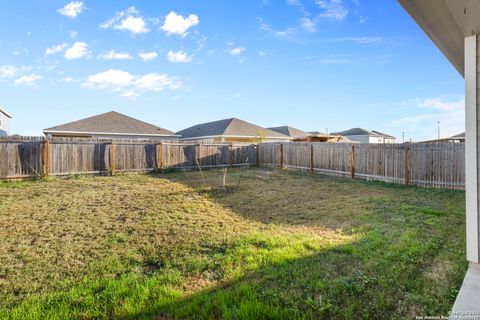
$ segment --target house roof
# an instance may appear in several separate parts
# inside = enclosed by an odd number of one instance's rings
[[[328,134],[323,132],[317,131],[312,131],[308,132],[309,134],[314,135],[326,135]]]
[[[372,130],[372,132],[382,136],[386,138],[395,139],[396,139],[396,137],[388,134],[383,133],[378,131]]]
[[[380,136],[368,130],[361,128],[350,128],[352,129],[344,130],[346,131],[332,133],[332,135],[351,136],[361,135],[376,136]]]
[[[0,112],[2,113],[9,118],[13,118],[12,117],[10,114],[0,107]]]
[[[465,132],[461,132],[463,133],[460,133],[456,135],[451,136],[450,139],[465,139]]]
[[[229,136],[252,137],[263,135],[268,138],[283,138],[288,139],[289,137],[280,133],[267,129],[236,118],[230,118],[196,125],[177,132],[176,134],[181,136],[182,139],[191,139],[203,137],[220,136]]]
[[[69,123],[49,128],[44,130],[45,133],[85,133],[89,134],[94,133],[99,134],[132,135],[147,135],[152,136],[173,135],[173,132],[133,118],[114,111],[105,113]]]
[[[468,36],[480,33],[480,2],[475,0],[397,0],[402,6],[442,52],[458,71],[463,76],[465,72],[464,67],[464,38]]]
[[[267,129],[286,135],[293,138],[304,137],[310,135],[309,133],[289,126],[281,126],[277,127],[273,127],[267,128]]]
[[[332,135],[351,136],[358,136],[356,135],[362,136],[364,135],[378,137],[383,137],[387,138],[396,139],[396,137],[376,131],[370,131],[366,129],[360,128],[353,128],[340,132],[332,133]]]

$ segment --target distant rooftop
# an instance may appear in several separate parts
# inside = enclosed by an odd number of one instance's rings
[[[44,133],[52,133],[56,132],[69,133],[90,133],[117,134],[140,135],[159,135],[173,135],[173,132],[119,113],[114,111],[105,113],[69,123],[44,129]]]
[[[360,128],[351,128],[353,129],[344,130],[346,131],[332,133],[332,135],[353,136],[362,136],[364,135],[378,137],[383,137],[387,138],[396,139],[396,137],[377,131],[370,131],[366,129]]]
[[[281,126],[277,127],[273,127],[267,128],[267,129],[283,134],[292,138],[305,137],[309,135],[309,133],[298,129],[293,127],[287,126]]]
[[[176,133],[177,135],[181,135],[181,139],[190,139],[203,137],[222,136],[251,137],[254,137],[259,135],[263,135],[268,138],[283,138],[288,139],[288,136],[253,124],[236,118],[231,118],[200,124],[187,128]]]

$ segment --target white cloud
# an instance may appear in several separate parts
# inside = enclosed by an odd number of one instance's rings
[[[281,38],[283,39],[290,38],[297,33],[297,29],[295,28],[290,27],[282,30],[279,30],[275,29],[268,24],[264,22],[263,18],[259,17],[256,18],[259,24],[259,29],[277,38]]]
[[[346,16],[347,16],[349,12],[345,5],[344,5],[342,0],[318,0],[316,1],[317,5],[324,11],[318,16],[325,18],[339,21],[343,21]]]
[[[163,74],[150,73],[137,78],[135,82],[135,87],[137,90],[152,91],[160,91],[166,88],[172,89],[173,90],[181,88],[181,83],[175,79],[167,75]]]
[[[74,39],[78,34],[78,32],[74,31],[69,31],[69,35],[71,39]]]
[[[177,35],[186,36],[188,29],[199,24],[199,20],[198,16],[194,14],[190,14],[189,16],[185,18],[181,15],[176,14],[173,10],[166,16],[164,24],[160,28],[169,35],[175,34]]]
[[[114,60],[130,60],[134,58],[129,54],[127,53],[120,53],[113,51],[115,50],[111,50],[103,54],[101,54],[97,56],[97,59]]]
[[[267,53],[263,51],[259,51],[259,53],[258,54],[263,57],[267,55]]]
[[[148,33],[150,31],[144,18],[140,14],[136,8],[132,6],[125,11],[117,12],[115,16],[111,20],[107,21],[100,25],[100,28],[105,29],[111,28],[124,31],[128,31],[135,35],[138,34]]]
[[[145,53],[140,53],[139,56],[144,62],[150,61],[156,59],[158,56],[159,55],[155,52],[143,52]]]
[[[90,76],[88,77],[86,82],[83,85],[86,87],[95,88],[111,88],[115,90],[115,91],[119,90],[124,87],[131,85],[135,78],[135,77],[126,71],[109,69],[110,70]]]
[[[429,98],[421,99],[417,98],[403,104],[413,104],[422,108],[435,109],[437,110],[448,111],[462,110],[465,106],[464,100],[460,100],[454,101],[448,100],[444,97],[439,97],[435,98]]]
[[[140,92],[157,92],[165,89],[169,89],[173,90],[178,89],[182,86],[182,83],[174,77],[164,74],[151,73],[143,75],[133,75],[125,71],[111,69],[88,77],[89,78],[81,85],[88,88],[95,88],[108,89],[117,92],[121,92],[123,96],[130,98],[138,96]]]
[[[19,67],[11,65],[0,65],[0,78],[10,78],[14,77],[17,73],[25,71],[30,69],[30,67],[24,67],[26,66]]]
[[[291,6],[295,6],[299,8],[300,12],[305,16],[310,16],[310,12],[307,11],[307,10],[300,0],[286,0],[286,4]]]
[[[230,49],[227,51],[233,56],[237,56],[241,54],[246,50],[244,47],[238,47]]]
[[[432,98],[415,98],[401,103],[403,108],[408,108],[411,115],[394,121],[393,125],[406,132],[410,132],[416,135],[419,140],[425,140],[437,138],[437,121],[440,121],[440,131],[441,137],[447,137],[465,131],[465,103],[463,98],[453,98],[445,96]]]
[[[330,41],[335,42],[353,42],[359,44],[374,44],[383,42],[385,39],[382,37],[344,37],[340,38],[335,38]]]
[[[123,92],[122,96],[125,97],[132,99],[133,99],[139,96],[139,94],[134,91],[128,91],[124,93]]]
[[[63,78],[59,81],[61,82],[68,83],[73,82],[76,80],[72,77],[67,77]]]
[[[312,19],[305,17],[304,17],[300,19],[300,24],[302,28],[311,33],[316,32],[316,24]]]
[[[63,44],[55,45],[54,45],[46,49],[45,54],[48,55],[57,53],[62,52],[66,49],[68,45],[65,43],[61,43]]]
[[[23,85],[21,84],[28,85],[34,85],[36,81],[41,79],[42,77],[42,76],[34,74],[30,74],[32,75],[26,75],[19,78],[14,81],[15,85]]]
[[[298,0],[286,0],[286,3],[289,5],[296,6],[300,6],[301,4],[302,3]]]
[[[188,54],[183,51],[176,51],[178,52],[169,51],[167,55],[168,59],[168,61],[175,63],[188,63],[192,61],[193,59],[193,57],[188,55]]]
[[[82,58],[90,54],[88,50],[88,45],[84,42],[75,42],[72,47],[66,50],[64,57],[69,60]]]
[[[86,8],[83,2],[81,1],[72,1],[64,6],[63,8],[57,10],[57,12],[69,18],[73,19],[77,17]]]

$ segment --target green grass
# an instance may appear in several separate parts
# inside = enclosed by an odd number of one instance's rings
[[[100,318],[141,319],[189,318],[202,319],[220,318],[231,319],[404,318],[419,315],[448,315],[466,270],[465,251],[464,193],[459,191],[435,190],[337,178],[294,172],[253,169],[228,169],[227,190],[221,189],[222,172],[216,169],[204,172],[208,186],[204,185],[199,172],[178,172],[156,175],[126,175],[113,177],[78,177],[62,180],[0,183],[0,319],[96,319]]]

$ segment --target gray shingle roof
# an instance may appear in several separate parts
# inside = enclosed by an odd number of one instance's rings
[[[96,133],[124,134],[153,135],[173,135],[173,132],[133,118],[113,111],[83,119],[69,123],[49,128],[44,130],[46,133],[54,131],[69,132]]]
[[[196,125],[177,132],[176,134],[181,136],[182,139],[186,139],[213,136],[233,136],[254,137],[261,134],[271,138],[283,138],[288,139],[288,137],[280,133],[267,129],[261,127],[236,118],[230,118]]]
[[[305,137],[310,135],[310,134],[304,131],[288,126],[281,126],[277,127],[271,127],[267,129],[286,135],[293,138]]]
[[[340,132],[330,133],[333,135],[351,136],[356,135],[363,135],[376,136],[378,135],[368,130],[361,128],[353,128]]]
[[[353,128],[341,132],[337,132],[331,133],[332,135],[351,136],[355,136],[359,135],[360,136],[365,135],[377,137],[384,137],[394,139],[396,139],[396,137],[377,131],[372,130],[372,131],[366,130],[368,129],[358,128]]]
[[[372,132],[379,135],[387,138],[395,139],[397,138],[391,135],[387,134],[377,131],[373,130]]]
[[[465,139],[465,132],[455,135],[454,135],[449,138],[456,139]]]

